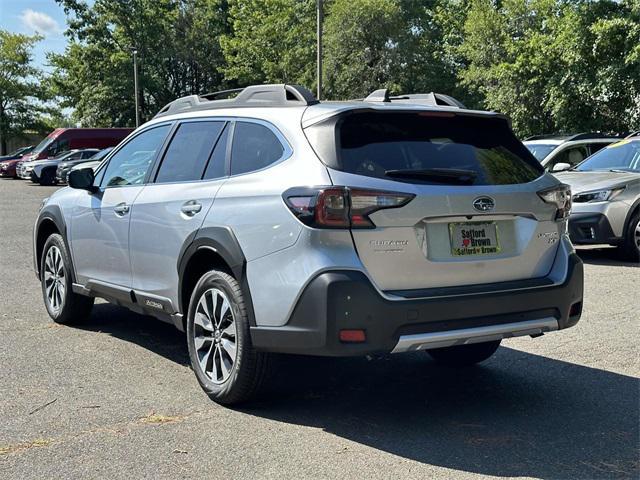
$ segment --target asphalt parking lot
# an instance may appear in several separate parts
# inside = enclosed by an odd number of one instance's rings
[[[270,391],[256,403],[239,409],[222,408],[211,402],[201,391],[189,367],[184,336],[170,326],[104,303],[97,304],[90,322],[80,327],[57,326],[47,316],[32,266],[31,228],[41,200],[56,189],[20,181],[0,180],[0,479],[48,478],[423,478],[531,477],[549,479],[640,478],[640,348],[640,267],[619,262],[610,249],[581,250],[586,275],[584,315],[576,328],[535,339],[525,338],[506,341],[496,355],[480,367],[462,371],[437,368],[424,353],[368,359],[321,359],[282,357]]]

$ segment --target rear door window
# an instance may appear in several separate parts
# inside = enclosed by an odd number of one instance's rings
[[[344,115],[335,125],[336,132],[322,124],[310,127],[317,130],[307,135],[314,148],[328,166],[350,173],[413,183],[440,184],[465,178],[467,184],[481,185],[526,183],[536,179],[544,173],[544,169],[524,145],[515,137],[506,121],[502,118],[465,115],[446,112],[380,112],[362,111]],[[336,144],[335,137],[338,141],[334,153],[325,145]]]
[[[282,144],[275,134],[267,127],[258,123],[242,122],[237,122],[235,126],[234,133],[231,156],[231,174],[233,175],[245,173],[261,169],[270,165],[282,158],[284,152],[284,148]]]
[[[167,149],[156,177],[156,183],[173,182],[180,182],[200,180],[220,134],[225,124],[223,121],[201,121],[197,122],[187,122],[180,124]]]

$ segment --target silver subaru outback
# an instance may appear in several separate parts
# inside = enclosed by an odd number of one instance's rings
[[[116,147],[96,171],[81,169],[71,172],[68,185],[44,202],[33,231],[35,264],[48,314],[58,323],[82,322],[89,316],[95,296],[169,322],[185,332],[193,371],[204,390],[217,402],[231,404],[250,398],[265,380],[274,353],[343,356],[425,351],[439,363],[460,366],[482,362],[494,353],[504,337],[537,336],[576,325],[582,312],[583,268],[569,240],[566,227],[571,205],[570,189],[548,173],[513,134],[508,119],[500,114],[468,110],[449,96],[432,94],[392,97],[383,89],[360,101],[318,102],[308,90],[294,85],[265,85],[175,100]]]

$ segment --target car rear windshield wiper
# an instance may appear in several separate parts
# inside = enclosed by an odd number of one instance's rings
[[[417,169],[395,170],[386,170],[385,175],[389,177],[395,178],[420,179],[427,180],[439,183],[452,184],[472,184],[477,176],[475,171],[463,169],[435,168],[430,169]]]

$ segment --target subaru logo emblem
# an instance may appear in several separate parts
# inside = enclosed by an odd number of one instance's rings
[[[484,196],[478,198],[473,201],[473,206],[477,211],[486,212],[494,209],[495,203],[493,199],[489,197]]]

